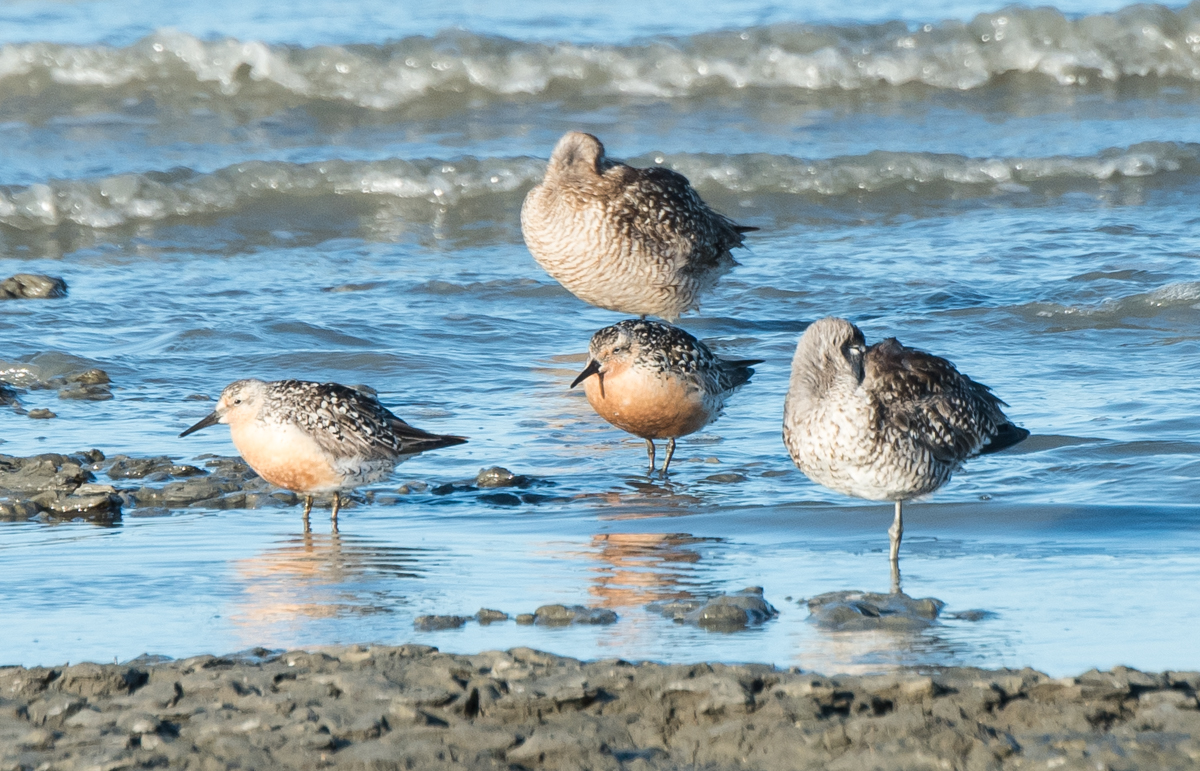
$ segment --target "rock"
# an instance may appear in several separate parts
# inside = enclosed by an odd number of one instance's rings
[[[898,631],[919,630],[934,624],[944,605],[942,601],[932,598],[915,599],[903,593],[884,594],[855,591],[840,591],[819,595],[808,600],[807,605],[810,611],[810,620],[822,627],[840,631],[886,629]]]
[[[730,484],[744,482],[748,478],[743,474],[730,472],[711,475],[704,478],[701,481],[712,483],[725,484]]]
[[[590,608],[578,605],[566,606],[555,604],[538,607],[534,614],[534,623],[547,626],[561,626],[573,624],[602,625],[613,624],[617,619],[617,614],[611,610],[600,608]],[[520,623],[520,615],[517,622]]]
[[[26,458],[15,456],[0,455],[0,490],[22,493],[39,493],[49,491],[70,493],[86,482],[93,481],[94,477],[83,466],[88,463],[87,458],[46,453]]]
[[[67,293],[67,283],[61,278],[37,274],[17,274],[0,282],[0,300],[19,299],[45,299],[66,297]]]
[[[24,521],[35,517],[41,509],[38,505],[28,500],[6,498],[0,500],[0,521]]]
[[[53,732],[45,729],[34,729],[23,736],[17,741],[17,746],[23,749],[32,750],[47,750],[52,748],[55,740]]]
[[[12,387],[4,383],[0,383],[0,405],[19,407],[19,396],[17,391]]]
[[[63,388],[58,391],[58,397],[61,399],[91,401],[101,401],[110,400],[114,397],[107,385],[92,385],[74,384]]]
[[[59,382],[64,384],[59,388],[58,395],[60,399],[68,399],[98,401],[109,400],[113,398],[109,385],[111,380],[106,372],[96,367],[82,372],[74,372],[58,378],[53,378],[47,382],[52,385]]]
[[[107,373],[102,370],[97,368],[92,368],[81,373],[65,376],[68,382],[76,383],[82,385],[101,385],[110,384],[111,380]]]
[[[521,479],[505,468],[497,466],[482,469],[477,476],[475,482],[476,486],[480,488],[494,488],[515,486],[519,486]]]
[[[65,495],[53,492],[46,492],[30,499],[43,509],[59,517],[72,518],[77,517],[109,519],[119,517],[121,509],[121,498],[113,493],[103,493],[87,495]]]
[[[646,609],[659,613],[680,623],[692,624],[717,631],[734,631],[763,623],[777,616],[779,612],[763,598],[763,589],[759,587],[749,587],[736,593],[719,595],[705,600],[679,600],[649,604]]]
[[[181,476],[186,478],[160,486],[146,485],[130,492],[137,506],[176,508],[195,507],[217,509],[274,507],[293,505],[299,500],[293,493],[278,490],[257,475],[239,458],[209,456],[206,460],[204,469],[185,464],[178,464],[165,456],[146,459],[118,457],[123,461],[110,466],[110,476],[114,473],[119,476],[145,474],[141,479],[147,482],[158,482]],[[318,499],[317,505],[328,505],[331,497],[325,496]],[[354,505],[354,500],[343,496],[343,504],[349,506]]]
[[[525,614],[518,614],[515,618],[515,622],[519,625],[531,625],[535,623],[536,619],[534,614],[527,613]]]
[[[28,411],[27,416],[32,419],[52,419],[57,417],[57,414],[48,409],[42,408],[38,408]]]
[[[167,456],[160,456],[148,458],[134,458],[124,455],[113,456],[110,464],[103,468],[104,472],[112,479],[116,480],[125,479],[140,479],[156,474],[163,474],[162,478],[173,477],[189,477],[207,475],[206,471],[191,465],[179,464]]]
[[[65,667],[55,685],[63,691],[84,697],[109,696],[131,693],[144,685],[150,677],[145,670],[128,666],[108,666],[91,663],[84,663]]]
[[[486,625],[497,622],[505,621],[509,619],[509,615],[504,612],[496,610],[481,608],[475,615],[476,620],[482,625]]]
[[[414,618],[414,627],[422,631],[429,631],[459,628],[463,626],[470,617],[450,615],[424,615]]]
[[[60,351],[44,351],[12,361],[0,361],[0,381],[22,388],[35,389],[59,389],[70,384],[89,385],[106,385],[110,382],[107,374],[97,367],[97,362]]]

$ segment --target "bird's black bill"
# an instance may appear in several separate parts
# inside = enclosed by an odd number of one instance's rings
[[[183,437],[207,427],[218,423],[220,416],[214,411],[197,423],[182,432],[179,436]]]
[[[589,361],[587,365],[572,382],[570,388],[574,388],[585,379],[599,372],[600,364],[594,359]]]

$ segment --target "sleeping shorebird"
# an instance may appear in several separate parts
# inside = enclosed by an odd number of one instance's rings
[[[999,452],[1024,440],[1030,432],[1013,424],[1000,409],[1007,405],[992,394],[989,388],[958,372],[951,361],[903,346],[893,337],[867,347],[861,330],[846,320],[827,316],[810,325],[797,343],[784,410],[783,437],[793,461],[811,480],[842,493],[864,499],[895,501],[895,519],[889,531],[894,590],[898,588],[898,556],[902,533],[902,501],[932,492],[945,484],[968,457]]]
[[[672,321],[698,306],[699,296],[714,286],[720,276],[736,265],[729,250],[743,245],[743,234],[758,228],[741,226],[708,208],[684,176],[665,168],[636,169],[605,157],[603,144],[594,136],[580,132],[568,132],[556,144],[543,181],[529,192],[522,207],[521,222],[525,242],[537,262],[569,291],[589,304],[632,315],[654,315]]]
[[[237,380],[224,389],[213,412],[180,434],[181,438],[218,422],[230,425],[233,443],[247,464],[267,482],[305,495],[304,520],[306,531],[314,493],[333,492],[332,519],[336,529],[341,491],[376,482],[391,474],[396,465],[409,457],[425,451],[465,443],[465,438],[427,433],[404,422],[367,393],[338,384],[290,380],[269,382],[253,379]]]
[[[696,432],[713,421],[721,414],[725,400],[734,390],[749,380],[760,360],[726,361],[715,356],[706,345],[682,329],[663,323],[644,320],[627,320],[600,330],[591,338],[588,363],[571,384],[571,389],[583,381],[588,401],[599,415],[618,428],[645,439],[649,458],[649,474],[655,471],[655,439],[668,439],[666,457],[660,472],[665,479],[678,437]]]

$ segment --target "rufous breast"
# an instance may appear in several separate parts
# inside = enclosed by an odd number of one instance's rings
[[[693,433],[708,424],[714,416],[704,403],[700,389],[669,373],[626,366],[621,368],[588,377],[584,382],[587,399],[595,411],[614,426],[640,437],[650,439],[675,438]]]
[[[343,476],[336,472],[329,459],[312,438],[295,426],[263,423],[258,421],[248,421],[238,425],[231,425],[232,440],[243,458],[259,475],[272,484],[301,493],[329,492],[341,488],[344,481]]]

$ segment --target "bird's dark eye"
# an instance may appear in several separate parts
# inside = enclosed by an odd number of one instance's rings
[[[240,398],[235,398],[234,400],[234,404],[238,404],[242,403],[242,399]]]

